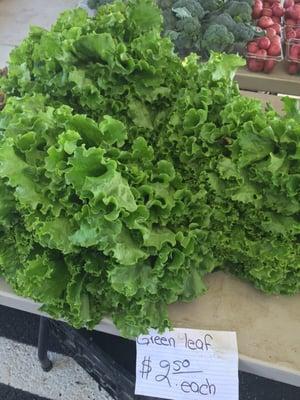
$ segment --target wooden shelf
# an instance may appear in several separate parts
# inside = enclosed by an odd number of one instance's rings
[[[286,71],[286,64],[283,60],[283,62],[278,63],[272,73],[268,74],[262,73],[257,73],[249,71],[246,67],[239,69],[236,75],[236,79],[239,84],[240,89],[254,91],[264,91],[272,93],[278,93],[295,96],[300,96],[300,75],[289,75]]]

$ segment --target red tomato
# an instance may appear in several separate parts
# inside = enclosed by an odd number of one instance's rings
[[[293,8],[293,13],[291,14],[292,18],[294,18],[296,20],[300,19],[300,4],[295,4]]]
[[[277,43],[272,42],[267,52],[269,56],[280,56],[281,52],[281,48],[279,44]]]
[[[286,7],[285,10],[285,18],[292,18],[292,16],[291,16],[293,12],[293,7],[295,6],[289,6],[291,7]]]
[[[281,33],[281,28],[280,24],[276,23],[274,23],[271,27],[275,30],[277,35],[280,35]]]
[[[256,53],[256,56],[259,57],[263,58],[267,57],[268,53],[267,54],[267,50],[263,49],[258,49]]]
[[[272,7],[273,16],[280,17],[282,17],[284,15],[284,11],[283,7],[279,4],[274,4]]]
[[[289,62],[288,69],[288,73],[291,74],[297,74],[297,73],[299,70],[299,65],[300,64],[291,62],[290,64]]]
[[[291,44],[289,47],[288,51],[288,55],[289,59],[294,60],[296,60],[300,59],[300,44]]]
[[[288,26],[295,26],[297,24],[296,20],[295,20],[291,18],[287,18],[286,20],[285,18],[285,24]]]
[[[286,9],[293,6],[294,4],[294,0],[285,0],[284,3],[284,8]]]
[[[286,31],[286,39],[288,39],[288,40],[297,38],[297,35],[295,30],[293,29],[289,29],[291,30]]]
[[[274,37],[275,35],[276,37],[276,32],[274,28],[270,27],[266,29],[266,36],[270,39]]]
[[[259,19],[258,24],[258,26],[262,28],[263,29],[265,29],[272,26],[273,24],[274,26],[274,24],[273,20],[269,17],[265,16],[263,16]]]
[[[264,66],[264,62],[263,60],[249,59],[247,61],[247,65],[250,71],[255,72],[261,72],[263,70]]]
[[[281,40],[280,36],[277,35],[271,39],[271,44],[275,44],[274,43],[281,47]]]
[[[247,49],[248,53],[252,54],[256,54],[256,53],[258,49],[258,44],[256,42],[252,41],[253,42],[249,42],[247,45]]]
[[[252,17],[253,19],[257,19],[261,17],[262,15],[263,7],[263,3],[260,1],[256,1],[252,9]]]
[[[270,73],[274,68],[276,64],[276,61],[274,60],[266,60],[265,62],[263,71],[266,73]]]
[[[272,9],[270,8],[268,8],[264,7],[262,11],[262,16],[272,17],[273,15]]]
[[[296,35],[296,38],[299,39],[300,39],[300,27],[298,29],[297,27],[295,31]]]
[[[271,42],[269,38],[265,36],[266,37],[262,37],[258,38],[257,42],[258,46],[260,49],[264,49],[267,50],[270,46]]]
[[[276,23],[280,24],[281,22],[281,18],[273,15],[272,17],[271,17],[274,23]]]

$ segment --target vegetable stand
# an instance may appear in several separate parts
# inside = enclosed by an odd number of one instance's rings
[[[241,369],[292,384],[300,386],[300,366],[297,357],[300,348],[295,333],[299,331],[299,315],[298,310],[299,296],[289,298],[265,296],[251,287],[236,279],[218,272],[207,278],[207,282],[209,289],[206,295],[189,304],[176,304],[169,308],[169,312],[174,326],[215,329],[237,330],[239,339],[239,348],[241,356]],[[8,286],[1,282],[0,303],[26,311],[37,313],[39,305],[29,300],[14,295]],[[47,371],[51,366],[47,360],[47,319],[41,319],[39,355],[42,365]],[[293,83],[291,89],[284,85],[280,87],[248,87],[241,82],[241,88],[266,90],[272,92],[283,92],[295,95]],[[97,330],[114,334],[118,334],[110,320],[105,320],[102,324],[96,327]],[[81,57],[85,51],[86,38],[83,37],[77,44],[76,50]],[[119,271],[113,276],[116,285],[125,286],[121,276],[118,281]],[[34,290],[35,283],[29,273],[24,288],[31,285]],[[87,261],[87,254],[83,254],[83,258],[79,261],[76,254],[76,262],[80,265]],[[117,144],[121,146],[125,130],[120,129],[121,135],[117,140]],[[86,266],[89,273],[94,274],[92,262]],[[100,37],[93,34],[88,37],[92,42]],[[102,125],[103,133],[109,144],[109,135],[105,136],[105,125]],[[72,153],[74,144],[70,143],[67,152]],[[6,151],[11,151],[11,143],[8,139]],[[56,261],[51,264],[54,270],[60,265]],[[64,247],[67,233],[59,243]],[[74,213],[74,204],[73,197],[69,203]],[[81,75],[72,75],[72,79],[78,80]],[[151,129],[151,123],[146,121],[145,127]],[[95,99],[88,105],[95,108]],[[135,211],[130,202],[128,211]],[[181,69],[183,65],[179,62],[175,65]],[[135,251],[135,257],[140,257],[141,253]],[[126,259],[129,265],[137,263]],[[171,169],[166,169],[171,178]],[[43,70],[41,62],[38,72]],[[47,266],[48,262],[46,258],[43,265]],[[56,301],[58,296],[54,295],[52,299]],[[57,114],[66,118],[67,114]],[[113,123],[112,118],[105,123]],[[195,210],[200,210],[198,202]],[[52,242],[50,248],[58,244]],[[277,81],[275,72],[272,78]],[[255,83],[258,76],[253,75]],[[262,121],[265,113],[261,111]],[[90,241],[83,245],[89,247]],[[42,240],[48,240],[47,234]],[[7,159],[10,163],[11,158],[7,155]],[[189,254],[196,252],[196,247]],[[98,314],[94,320],[98,322]],[[28,247],[25,241],[24,249]],[[207,254],[203,260],[208,260]],[[274,106],[278,98],[275,97]],[[66,108],[59,111],[66,112]],[[36,111],[32,117],[36,118]],[[166,177],[169,183],[168,173]],[[41,60],[45,59],[42,54]],[[37,33],[43,35],[42,31]],[[79,239],[75,237],[74,242]],[[8,265],[3,261],[4,266]],[[157,37],[159,41],[160,33]],[[114,152],[112,156],[118,154]],[[28,294],[23,292],[24,296]],[[77,176],[76,172],[73,177]],[[69,253],[70,249],[65,252]]]

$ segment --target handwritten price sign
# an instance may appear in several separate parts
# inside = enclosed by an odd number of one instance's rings
[[[149,335],[144,335],[137,338],[136,388],[135,394],[178,400],[195,399],[201,398],[219,400],[238,400],[238,356],[236,334],[232,332],[204,331],[185,329],[175,329],[162,335],[154,331],[150,331]]]

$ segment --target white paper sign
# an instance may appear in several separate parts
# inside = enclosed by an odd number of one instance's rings
[[[137,338],[136,384],[135,394],[150,396],[166,399],[185,400],[209,399],[218,400],[239,400],[238,385],[238,354],[236,332],[207,331],[188,329],[175,329],[159,335],[156,331],[151,330],[148,335],[142,335]]]

